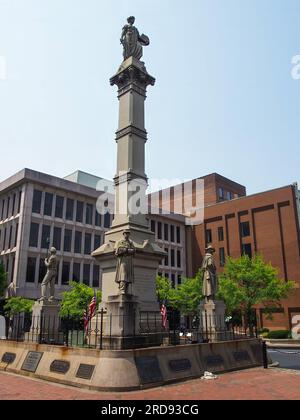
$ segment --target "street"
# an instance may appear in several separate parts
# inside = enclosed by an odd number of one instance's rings
[[[279,367],[282,368],[290,369],[295,370],[300,370],[300,349],[269,349],[268,352],[273,362],[279,362]]]

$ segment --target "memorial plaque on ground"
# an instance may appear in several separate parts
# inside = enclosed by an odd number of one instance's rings
[[[37,352],[29,351],[25,359],[21,368],[23,370],[30,372],[35,372],[41,359],[43,355],[43,352]]]
[[[239,351],[235,351],[233,352],[233,356],[236,362],[251,362],[251,360],[249,354],[247,350],[241,350]]]
[[[8,364],[12,364],[15,361],[16,355],[15,353],[6,352],[2,357],[1,362]]]
[[[222,356],[218,354],[214,355],[210,355],[205,357],[205,362],[208,368],[209,367],[218,367],[223,365],[224,364],[224,360]]]
[[[189,359],[178,359],[176,360],[170,360],[169,362],[169,366],[171,370],[177,372],[181,371],[190,370],[191,368],[191,363]]]
[[[80,365],[76,374],[76,377],[89,380],[91,379],[95,368],[95,365],[84,364],[80,364]]]
[[[56,373],[65,374],[69,371],[70,367],[70,362],[62,360],[55,360],[51,363],[50,367],[50,371]]]
[[[159,382],[162,382],[163,380],[162,374],[160,368],[157,357],[153,356],[153,357],[148,356],[150,357],[136,357],[136,364],[138,371],[142,384],[147,384]]]

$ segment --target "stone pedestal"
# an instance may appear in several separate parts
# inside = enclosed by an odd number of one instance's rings
[[[60,329],[60,319],[59,314],[60,306],[57,302],[41,301],[36,301],[33,307],[31,329],[30,327],[30,332],[25,335],[25,340],[30,341],[37,342],[41,344],[63,344],[63,333],[59,331]]]
[[[202,301],[199,306],[200,318],[200,322],[199,329],[200,335],[203,335],[203,339],[212,342],[221,341],[227,339],[227,334],[225,320],[225,316],[226,306],[223,301],[212,301],[206,302]]]

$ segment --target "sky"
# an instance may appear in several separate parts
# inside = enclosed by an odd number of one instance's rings
[[[150,179],[186,180],[217,172],[246,186],[248,194],[263,191],[300,181],[299,167],[300,153],[299,131],[300,97],[300,80],[292,76],[292,58],[300,54],[300,0],[34,0],[0,0],[0,181],[25,167],[62,177],[78,169],[103,177],[113,179],[116,169],[116,150],[115,135],[118,119],[118,104],[116,87],[110,87],[109,79],[117,70],[122,61],[122,48],[119,41],[122,28],[128,16],[135,15],[137,29],[150,37],[151,44],[144,49],[144,58],[148,72],[156,78],[156,86],[148,88],[146,107],[146,127],[150,137],[146,147],[146,172]]]

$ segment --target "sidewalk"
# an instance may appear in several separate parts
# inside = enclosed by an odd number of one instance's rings
[[[216,399],[221,400],[243,400],[241,399],[254,400],[258,399],[265,400],[300,399],[300,372],[283,370],[284,369],[271,369],[265,370],[261,368],[228,373],[219,376],[218,380],[204,381],[198,379],[173,385],[141,391],[122,393],[116,393],[94,392],[61,385],[54,384],[43,381],[1,372],[0,375],[0,400],[36,400],[40,399],[55,400],[135,400],[139,399],[146,400],[212,400]]]

